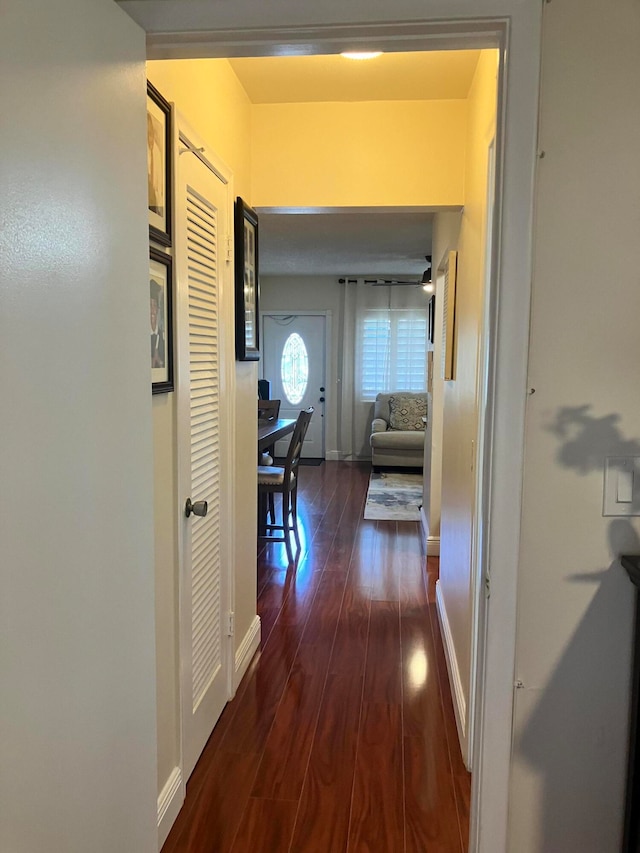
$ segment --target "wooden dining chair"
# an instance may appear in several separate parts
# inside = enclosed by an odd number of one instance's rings
[[[258,412],[258,420],[274,420],[278,419],[281,402],[280,400],[261,400],[259,399],[257,404]]]
[[[280,400],[263,400],[259,399],[257,408],[259,421],[272,421],[278,419],[281,402]],[[273,465],[275,450],[275,446],[271,445],[260,454],[259,465],[265,466],[269,466]],[[275,523],[275,508],[273,494],[268,495],[268,512],[272,523]],[[259,511],[266,515],[266,511],[267,500],[259,502]]]
[[[297,521],[297,494],[299,461],[304,440],[314,409],[310,407],[299,413],[289,446],[284,466],[258,466],[258,490],[259,496],[272,498],[278,492],[281,496],[282,524],[275,524],[275,518],[265,525],[265,531],[282,530],[282,538],[266,535],[258,537],[271,541],[284,541],[290,563],[294,561],[290,538],[290,533],[294,534],[298,553],[301,549]]]
[[[258,400],[258,420],[267,421],[278,420],[281,402],[280,400]],[[265,449],[261,455],[259,465],[273,465],[274,445]]]

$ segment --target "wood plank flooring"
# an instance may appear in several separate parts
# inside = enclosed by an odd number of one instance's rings
[[[262,622],[262,644],[233,701],[228,704],[188,784],[186,801],[162,853],[424,853],[464,853],[468,848],[470,779],[461,759],[435,605],[438,560],[423,557],[419,524],[408,522],[375,522],[362,520],[369,470],[365,465],[332,462],[300,469],[299,510],[302,549],[296,568],[289,568],[283,544],[266,544],[258,552],[258,609]]]

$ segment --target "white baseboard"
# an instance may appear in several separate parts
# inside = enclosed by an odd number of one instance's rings
[[[235,654],[234,690],[234,694],[252,659],[259,646],[261,637],[261,622],[260,617],[256,615]]]
[[[420,518],[423,537],[423,541],[426,546],[426,552],[427,556],[439,556],[440,550],[440,537],[432,536],[429,535],[429,530],[424,505],[420,509]]]
[[[186,793],[182,778],[181,767],[174,767],[158,798],[157,805],[158,839],[158,852],[162,848],[183,804]]]
[[[457,661],[453,639],[442,592],[441,582],[437,580],[436,585],[436,602],[444,648],[445,656],[451,689],[457,729],[463,759],[466,767],[470,770],[470,760],[468,755],[467,718],[467,707],[464,692]]]
[[[344,451],[333,450],[325,452],[325,461],[341,461],[347,458],[348,454]]]
[[[427,540],[427,556],[439,556],[440,552],[440,537],[433,537],[429,536]]]

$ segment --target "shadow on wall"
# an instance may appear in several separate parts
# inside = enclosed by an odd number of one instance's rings
[[[548,683],[535,695],[535,686],[528,699],[517,690],[516,702],[523,701],[525,720],[516,743],[517,750],[535,770],[543,790],[543,810],[539,840],[530,848],[546,853],[618,853],[622,841],[633,626],[634,589],[619,561],[620,554],[640,554],[640,538],[628,518],[613,518],[607,526],[607,544],[612,560],[608,567],[591,572],[566,574],[565,583],[592,586],[596,590]],[[595,418],[589,405],[561,408],[547,428],[560,442],[556,458],[560,465],[580,475],[603,471],[606,456],[640,456],[640,441],[624,436],[618,426],[621,417],[615,414]]]
[[[555,419],[547,428],[561,443],[556,459],[562,466],[574,470],[580,474],[603,471],[605,456],[640,456],[640,440],[624,438],[617,425],[621,417],[615,413],[598,418],[590,414],[592,406],[586,405],[573,407],[564,407],[559,409]]]

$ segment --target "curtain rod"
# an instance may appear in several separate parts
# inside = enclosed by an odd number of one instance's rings
[[[373,286],[412,286],[416,287],[421,286],[421,282],[417,281],[390,280],[386,279],[365,279],[362,280],[366,284]],[[358,284],[359,279],[348,278],[350,279],[341,278],[338,280],[340,284]]]

